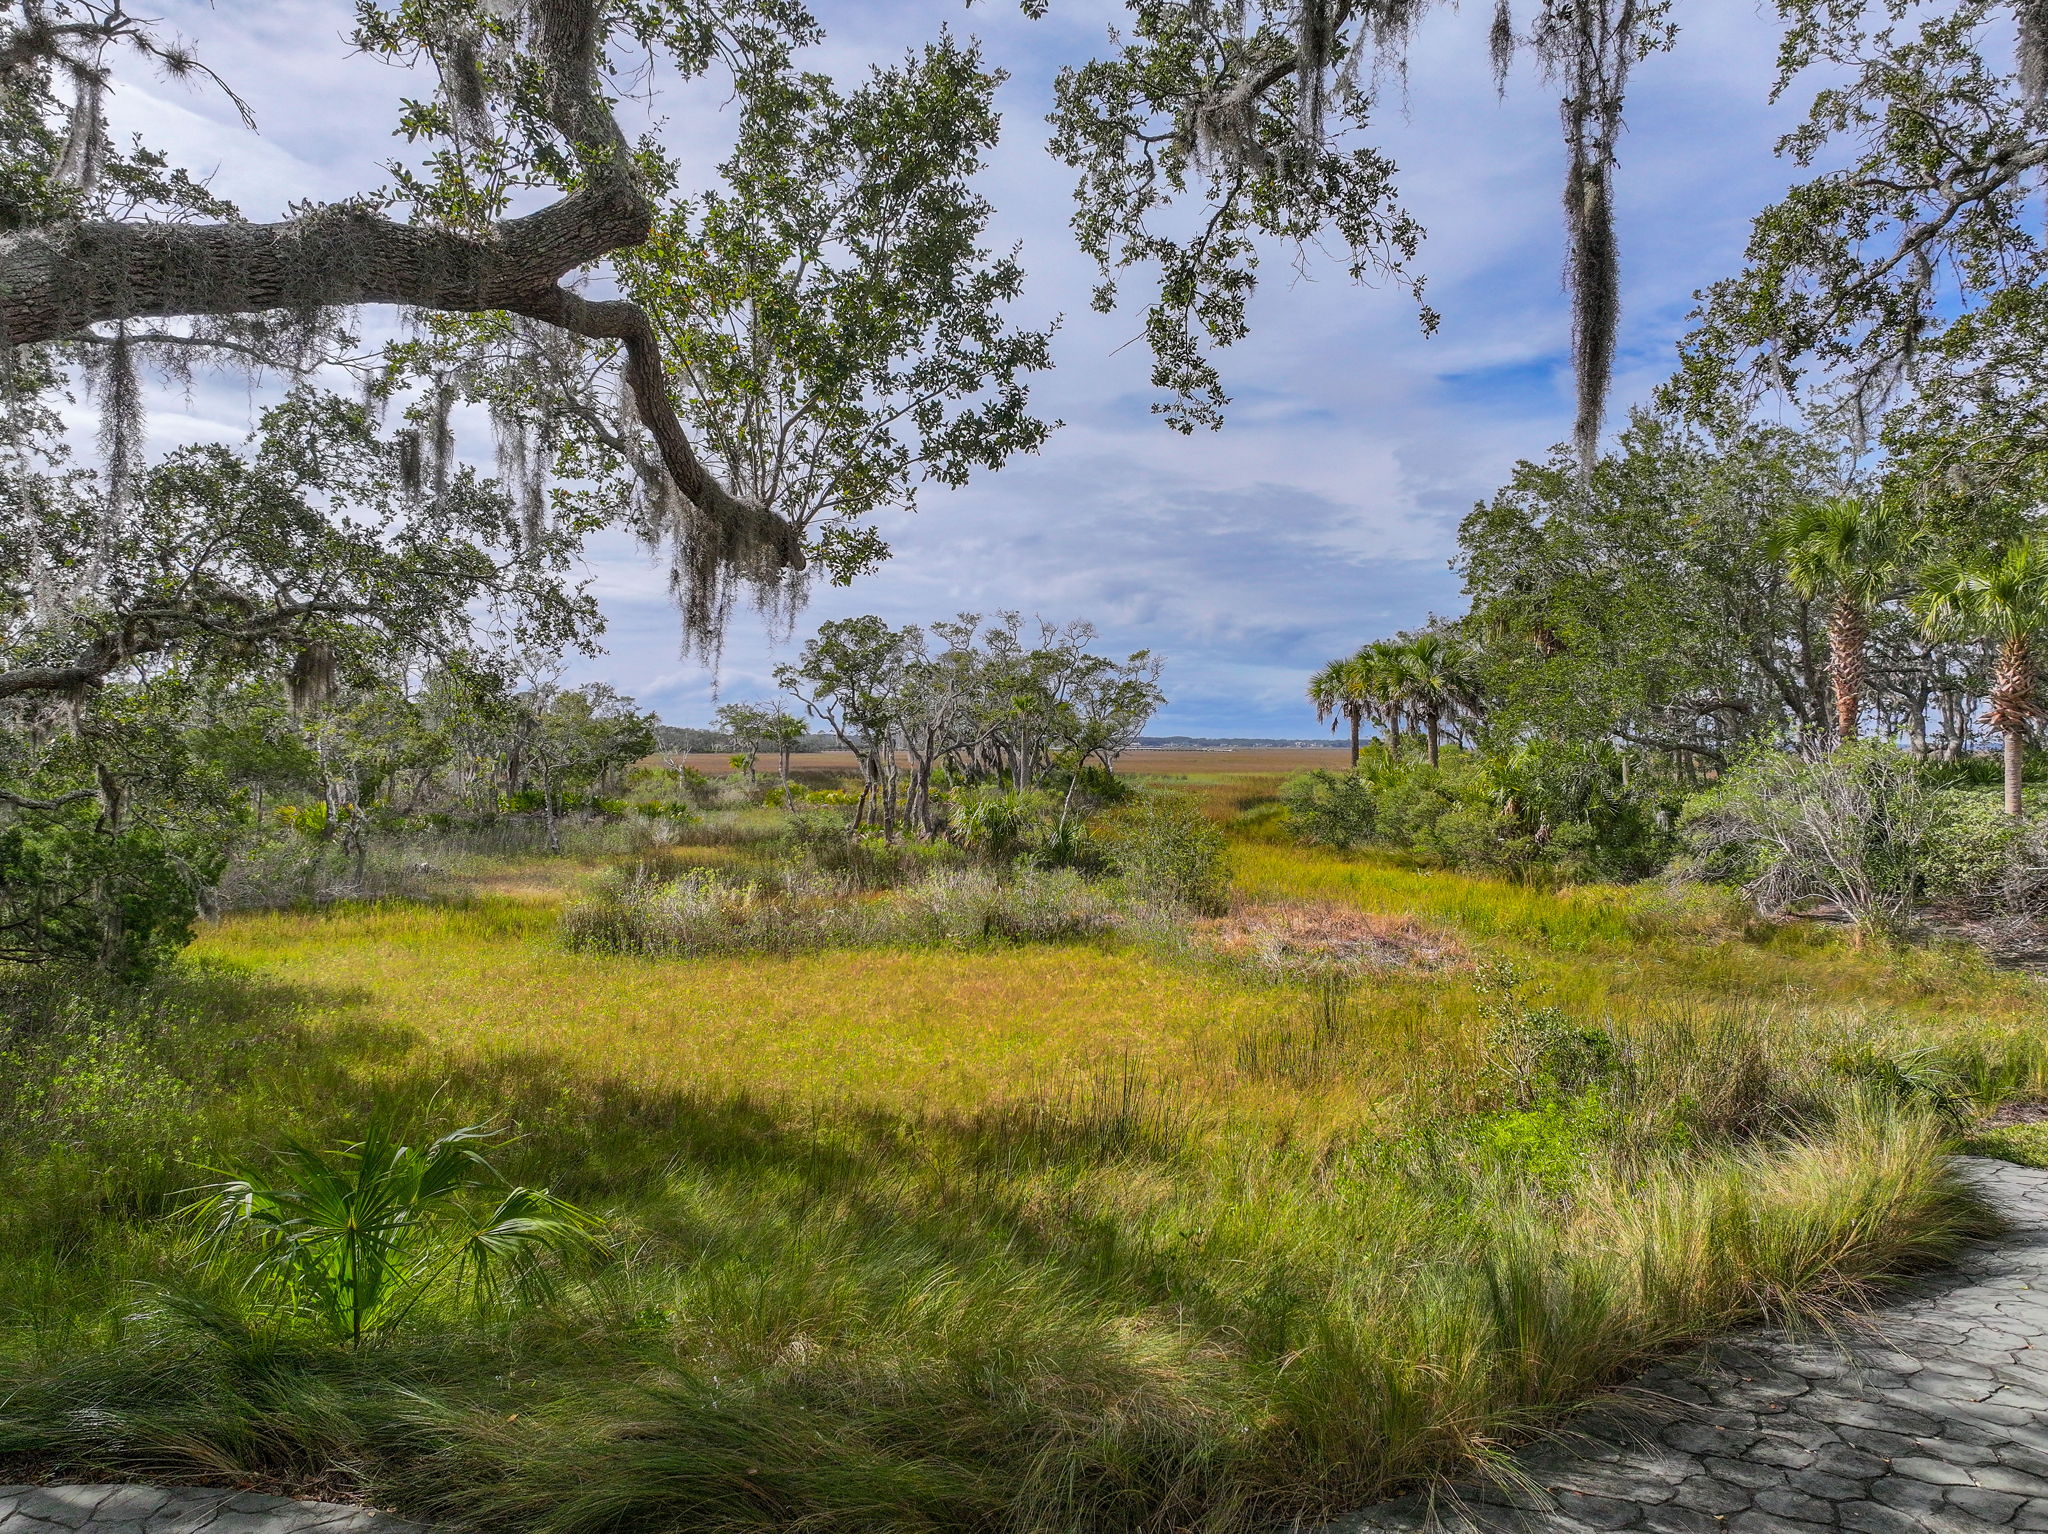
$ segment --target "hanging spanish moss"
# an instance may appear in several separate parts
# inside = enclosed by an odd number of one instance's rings
[[[292,713],[302,714],[322,706],[333,698],[338,690],[338,674],[335,654],[331,646],[323,642],[315,641],[301,647],[285,678],[288,703]]]
[[[109,510],[117,512],[125,505],[131,487],[140,470],[145,421],[142,391],[128,323],[122,321],[104,347],[95,347],[85,354],[84,376],[99,405],[99,442],[104,464]]]
[[[2017,31],[2017,61],[2019,81],[2024,98],[2031,104],[2039,105],[2048,99],[2048,0],[2015,0]]]
[[[1670,39],[1663,0],[1545,0],[1533,37],[1547,72],[1566,86],[1559,105],[1568,159],[1564,198],[1567,244],[1565,278],[1572,304],[1572,351],[1577,401],[1574,440],[1581,462],[1590,466],[1597,454],[1620,317],[1618,246],[1614,226],[1613,177],[1628,75],[1634,62]]]
[[[537,542],[545,528],[548,481],[554,467],[556,443],[547,422],[536,423],[515,412],[493,412],[493,422],[499,474],[513,500],[527,544]]]
[[[96,63],[74,63],[70,70],[75,95],[67,132],[55,174],[58,181],[88,195],[96,184],[106,145],[104,114],[105,75]]]
[[[455,464],[456,453],[451,416],[455,400],[455,390],[443,383],[435,387],[428,401],[427,423],[421,439],[425,473],[435,495],[446,493]]]
[[[670,591],[682,619],[683,653],[717,667],[727,622],[741,591],[772,628],[786,631],[807,601],[808,585],[804,569],[791,556],[792,528],[765,510],[738,522],[711,516],[678,490],[656,457],[643,452],[634,456],[638,484],[628,518],[644,548],[668,562]]]
[[[402,488],[411,495],[422,492],[425,480],[421,432],[414,428],[406,428],[396,434],[394,446],[398,476]]]
[[[1497,0],[1489,35],[1489,52],[1494,81],[1497,93],[1504,96],[1508,74],[1512,64],[1515,46],[1511,0]]]

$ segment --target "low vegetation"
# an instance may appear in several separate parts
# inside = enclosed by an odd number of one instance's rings
[[[1960,948],[1903,959],[1663,887],[1537,888],[1272,840],[1267,781],[1186,784],[1102,813],[1119,819],[1067,867],[1034,834],[1005,852],[819,838],[819,812],[727,808],[636,850],[479,859],[443,898],[248,912],[145,986],[81,991],[23,981],[13,997],[0,1266],[7,1294],[0,1452],[42,1474],[217,1478],[369,1498],[425,1519],[566,1533],[643,1526],[1221,1530],[1321,1517],[1506,1445],[1665,1348],[1759,1316],[1829,1315],[1891,1276],[1942,1260],[1981,1220],[1939,1152],[1981,1109],[2048,1088],[2028,987]],[[402,1276],[356,1326],[338,1309],[322,1219],[410,1156],[422,1178],[436,1157],[484,1149],[452,1126],[497,1124],[487,1162],[453,1161],[436,1199],[388,1199]],[[1193,861],[1190,847],[1227,855],[1225,914],[1129,892]],[[527,1198],[544,1218],[480,1266],[464,1267]],[[1228,844],[1182,811],[1201,801],[1242,827]]]

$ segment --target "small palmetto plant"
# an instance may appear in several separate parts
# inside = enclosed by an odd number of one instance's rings
[[[421,1148],[396,1143],[386,1126],[378,1125],[362,1140],[327,1152],[299,1143],[288,1144],[276,1176],[263,1183],[241,1176],[213,1186],[188,1212],[210,1225],[209,1242],[218,1260],[229,1261],[253,1247],[256,1257],[246,1282],[280,1291],[294,1310],[314,1316],[352,1347],[403,1319],[426,1295],[451,1288],[481,1301],[509,1291],[526,1298],[542,1298],[550,1285],[545,1259],[591,1248],[596,1223],[590,1215],[544,1190],[505,1186],[481,1153],[499,1131],[486,1124],[460,1128]]]

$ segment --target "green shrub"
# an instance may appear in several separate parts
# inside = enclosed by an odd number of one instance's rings
[[[1176,902],[1209,914],[1227,909],[1230,878],[1226,839],[1190,797],[1158,790],[1139,795],[1130,802],[1100,814],[1089,823],[1088,840],[1109,867],[1146,900]]]
[[[1290,832],[1303,842],[1330,846],[1342,850],[1367,842],[1373,838],[1376,819],[1373,786],[1357,771],[1339,774],[1321,768],[1289,779],[1280,790]]]
[[[1705,877],[1739,883],[1761,911],[1770,914],[1824,901],[1869,930],[1892,934],[1908,926],[1925,891],[1927,874],[1944,831],[1943,805],[1909,754],[1881,741],[1845,745],[1814,762],[1773,751],[1759,751],[1736,765],[1713,790],[1688,805],[1681,827]]]

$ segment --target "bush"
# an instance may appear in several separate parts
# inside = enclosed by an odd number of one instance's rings
[[[0,961],[96,968],[129,979],[143,978],[188,942],[201,898],[220,876],[224,858],[214,837],[178,834],[148,825],[107,832],[83,817],[66,817],[39,822],[21,821],[0,828]]]
[[[1097,817],[1089,823],[1088,839],[1107,865],[1133,890],[1152,900],[1177,902],[1209,915],[1227,909],[1230,878],[1226,839],[1189,797],[1168,792],[1150,792]]]
[[[1370,750],[1355,773],[1312,772],[1292,779],[1282,790],[1291,832],[1303,841],[1345,848],[1370,842],[1404,852],[1426,865],[1522,874],[1536,869],[1569,880],[1641,878],[1661,868],[1677,844],[1669,828],[1674,797],[1667,785],[1625,775],[1620,757],[1610,748],[1523,739],[1496,753],[1446,751],[1437,766],[1420,759],[1393,761],[1384,751]]]
[[[1737,765],[1716,788],[1689,805],[1681,827],[1705,877],[1739,883],[1761,911],[1772,915],[1804,904],[1826,902],[1869,931],[1899,932],[1909,925],[1938,847],[1944,820],[1941,802],[1908,754],[1886,743],[1851,743],[1811,763],[1779,752],[1758,752]]]
[[[1339,773],[1318,769],[1289,779],[1280,790],[1289,829],[1300,841],[1344,850],[1372,839],[1375,827],[1375,805],[1372,784],[1358,772]]]

